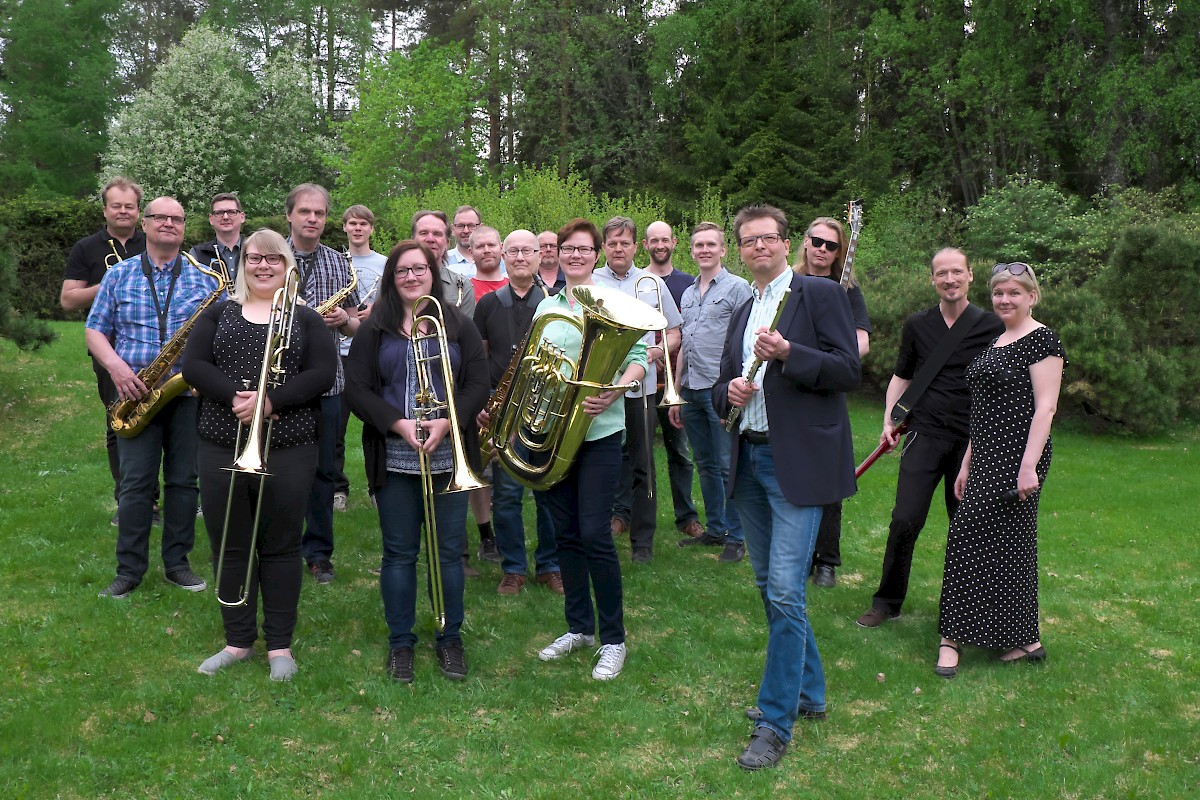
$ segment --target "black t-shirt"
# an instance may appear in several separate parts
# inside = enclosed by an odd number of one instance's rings
[[[77,280],[84,281],[88,287],[99,284],[107,270],[114,264],[144,252],[146,248],[146,240],[144,230],[136,229],[125,244],[110,235],[106,228],[75,242],[69,254],[64,273],[64,280]]]
[[[985,312],[984,318],[978,321],[952,354],[916,403],[908,419],[908,428],[940,438],[967,439],[969,434],[970,394],[965,375],[966,368],[1004,329],[1003,323],[992,312]],[[948,331],[939,305],[910,315],[905,321],[894,374],[903,379],[911,381]]]
[[[872,333],[872,327],[864,295],[859,285],[853,285],[847,291],[847,297],[851,310],[855,328],[860,329],[868,333]],[[819,276],[834,280],[832,275]]]
[[[545,296],[545,292],[536,286],[531,287],[524,297],[519,297],[510,285],[484,296],[479,301],[474,314],[474,320],[482,339],[487,341],[490,382],[492,388],[496,387],[507,368],[516,349],[531,326],[534,314],[538,305]],[[512,301],[511,308],[505,308],[498,293],[506,290]]]
[[[673,267],[673,271],[663,280],[676,303],[677,308],[681,307],[682,301],[682,296],[685,290],[695,282],[695,276]]]

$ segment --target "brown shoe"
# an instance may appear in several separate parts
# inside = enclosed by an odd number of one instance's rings
[[[536,582],[545,586],[558,595],[565,595],[565,592],[560,571],[540,574],[536,576]]]
[[[500,595],[518,595],[526,582],[525,576],[514,573],[505,573],[498,587],[497,592]]]
[[[465,578],[477,578],[481,576],[481,574],[478,569],[471,565],[469,561],[469,557],[464,555],[463,560],[463,572]]]
[[[705,535],[706,531],[705,527],[697,520],[694,520],[690,522],[683,528],[682,533],[688,537],[695,538]]]
[[[616,537],[629,532],[630,528],[629,524],[626,520],[613,516],[610,524],[612,537]]]

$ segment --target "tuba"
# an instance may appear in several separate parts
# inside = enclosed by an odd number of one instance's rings
[[[611,383],[633,345],[648,331],[665,328],[666,320],[660,312],[618,290],[588,285],[572,288],[573,297],[583,306],[583,322],[568,313],[552,311],[535,318],[524,347],[516,354],[487,408],[491,419],[482,433],[484,447],[494,447],[502,466],[520,483],[534,489],[545,490],[564,479],[593,421],[583,410],[583,400],[608,390],[633,388],[637,385]],[[581,331],[582,344],[576,361],[543,337],[547,326],[560,322]]]
[[[152,362],[138,372],[138,377],[148,389],[148,393],[138,400],[116,400],[108,408],[109,423],[112,430],[122,438],[132,438],[141,433],[150,420],[172,400],[189,387],[180,373],[171,374],[175,364],[182,355],[187,338],[202,313],[222,296],[231,287],[227,275],[212,271],[202,266],[186,252],[182,252],[181,257],[185,258],[199,271],[217,281],[217,288],[199,304],[192,315],[165,344]]]

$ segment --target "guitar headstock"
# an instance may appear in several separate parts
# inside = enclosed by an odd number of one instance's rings
[[[851,232],[855,234],[861,229],[862,223],[863,204],[862,200],[853,200],[848,203],[847,218]]]

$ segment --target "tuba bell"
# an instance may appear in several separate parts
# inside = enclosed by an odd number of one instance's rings
[[[583,399],[611,389],[628,389],[637,386],[611,383],[632,347],[646,332],[664,328],[667,322],[660,312],[616,289],[587,285],[574,287],[571,294],[583,307],[583,322],[569,314],[552,310],[536,318],[522,350],[516,353],[503,382],[491,399],[489,424],[482,435],[485,444],[494,447],[501,464],[519,483],[534,489],[544,490],[564,479],[590,427],[592,418],[583,411]],[[582,342],[576,359],[543,338],[548,325],[564,324],[579,330]]]

